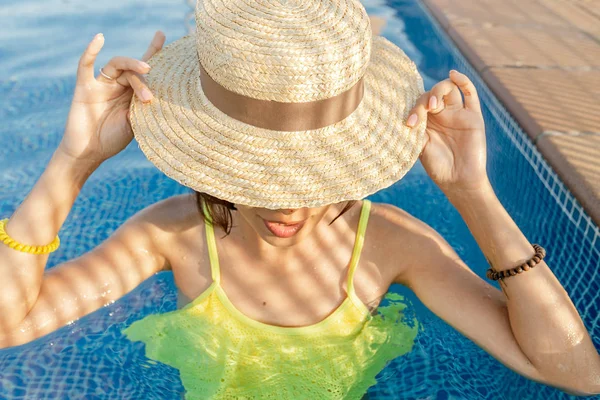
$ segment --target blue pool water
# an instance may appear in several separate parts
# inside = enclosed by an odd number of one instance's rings
[[[169,42],[186,34],[193,24],[190,4],[182,0],[107,0],[98,3],[84,0],[0,0],[0,161],[0,217],[9,216],[32,188],[61,138],[74,85],[74,75],[80,53],[96,32],[104,32],[107,41],[97,65],[104,65],[112,55],[140,55],[156,29],[164,30]],[[428,89],[452,68],[467,72],[477,83],[484,108],[488,145],[488,173],[499,198],[530,241],[542,244],[548,251],[547,261],[570,294],[600,349],[600,291],[600,232],[515,124],[416,0],[389,1],[365,0],[369,12],[389,20],[383,34],[400,46],[417,63]],[[146,359],[141,346],[127,341],[120,332],[124,327],[148,314],[176,309],[176,289],[170,272],[154,276],[124,298],[37,341],[0,352],[0,399],[179,399],[183,389],[177,370]],[[406,288],[393,287],[413,300],[413,309],[423,327],[412,352],[392,362],[379,376],[378,384],[370,390],[371,399],[570,399],[562,392],[528,381],[513,373],[433,315]],[[134,141],[126,150],[104,164],[87,182],[60,234],[62,247],[50,256],[49,267],[87,252],[110,235],[120,224],[137,211],[158,200],[189,191],[163,175],[147,161]],[[418,163],[402,181],[370,198],[374,201],[396,204],[432,226],[445,237],[469,266],[483,277],[487,262],[463,221]]]

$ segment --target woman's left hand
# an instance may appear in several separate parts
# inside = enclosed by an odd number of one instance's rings
[[[423,94],[409,114],[407,125],[413,127],[418,125],[418,121],[427,120],[426,132],[428,140],[420,156],[421,161],[427,173],[446,195],[458,191],[467,191],[478,190],[489,184],[486,168],[486,147],[485,128],[479,100],[475,87],[467,76],[452,69],[449,74],[450,78],[436,84],[430,91]],[[460,92],[464,95],[464,104]]]

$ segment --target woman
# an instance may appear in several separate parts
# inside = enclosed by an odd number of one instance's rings
[[[571,301],[544,261],[544,249],[530,244],[497,199],[486,174],[485,130],[477,93],[470,79],[455,70],[425,94],[415,66],[391,43],[370,34],[367,16],[359,2],[344,2],[344,13],[334,7],[321,10],[318,2],[282,1],[277,5],[215,9],[212,3],[199,2],[197,12],[198,36],[184,38],[163,49],[164,35],[157,33],[142,61],[116,56],[94,76],[94,61],[105,40],[97,34],[81,57],[74,97],[64,137],[42,177],[12,217],[0,226],[0,272],[4,278],[0,298],[0,344],[5,347],[26,343],[123,296],[157,271],[171,269],[185,305],[180,310],[139,320],[124,332],[130,339],[144,341],[148,356],[178,368],[189,398],[360,398],[387,361],[410,350],[415,327],[373,316],[392,282],[409,286],[431,310],[508,367],[529,378],[579,395],[600,393],[600,358]],[[120,152],[132,140],[133,132],[145,155],[162,171],[197,192],[167,199],[138,212],[95,250],[43,273],[48,253],[57,247],[56,236],[84,182],[102,162]],[[443,238],[429,226],[396,207],[361,199],[401,178],[419,157],[429,175],[462,215],[492,267],[487,277],[501,280],[501,292],[473,274]],[[391,318],[402,306],[392,304],[385,314]],[[48,246],[25,247],[18,244],[52,243]]]

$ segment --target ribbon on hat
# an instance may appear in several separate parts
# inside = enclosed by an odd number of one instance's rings
[[[361,102],[364,94],[364,87],[362,78],[349,89],[333,97],[317,101],[296,103],[288,103],[257,99],[246,96],[230,91],[212,79],[205,69],[200,64],[200,77],[203,92],[209,101],[218,109],[229,116],[244,123],[260,128],[282,131],[302,131],[322,128],[341,121],[354,112]]]

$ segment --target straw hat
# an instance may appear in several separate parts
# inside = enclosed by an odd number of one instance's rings
[[[408,113],[424,90],[422,80],[413,62],[396,46],[384,38],[372,34],[368,15],[358,0],[199,0],[196,9],[197,33],[172,42],[149,61],[152,68],[146,80],[155,98],[146,105],[134,96],[131,106],[131,122],[136,139],[147,158],[168,176],[188,187],[237,204],[274,209],[316,207],[348,200],[358,200],[389,186],[404,176],[416,161],[425,144],[425,120],[412,130],[405,125]]]

